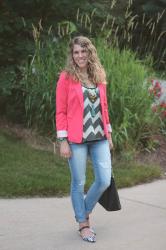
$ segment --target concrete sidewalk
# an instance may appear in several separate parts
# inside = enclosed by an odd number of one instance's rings
[[[93,226],[97,234],[97,243],[89,243],[82,241],[77,232],[77,225],[74,221],[70,198],[45,198],[23,199],[0,199],[0,250],[81,250],[85,249],[100,250],[166,250],[166,180],[160,180],[149,184],[140,185],[130,188],[120,189],[119,193],[122,205],[122,210],[115,212],[106,212],[98,203],[93,213],[92,220]]]

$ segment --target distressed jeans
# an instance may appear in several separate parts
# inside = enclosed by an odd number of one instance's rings
[[[85,222],[88,214],[91,213],[103,192],[105,191],[110,184],[111,178],[111,157],[108,140],[99,140],[99,141],[83,143],[82,144],[70,143],[71,150],[73,155],[68,159],[71,175],[71,198],[76,220],[78,223]],[[84,187],[86,179],[86,166],[88,155],[92,162],[93,169],[95,178],[86,195],[84,195]]]

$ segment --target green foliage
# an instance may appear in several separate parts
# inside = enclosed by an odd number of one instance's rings
[[[71,20],[69,21],[75,20],[76,11],[79,7],[83,9],[86,5],[83,0],[73,0],[72,2],[65,0],[47,0],[49,1],[41,0],[24,0],[26,1],[18,0],[13,1],[9,0],[7,1],[1,1],[0,4],[0,61],[0,65],[10,65],[19,64],[25,59],[27,55],[31,54],[34,50],[32,32],[32,24],[36,26],[41,19],[43,28],[44,27],[46,31],[51,25],[54,31],[58,34],[58,23],[61,22]]]
[[[165,29],[166,19],[166,15],[165,10],[163,6],[156,10],[155,13],[148,11],[144,11],[143,8],[144,4],[140,0],[140,7],[136,2],[128,1],[120,2],[116,1],[105,1],[103,5],[100,0],[93,4],[94,9],[90,9],[90,10],[86,12],[79,10],[77,12],[77,24],[78,30],[85,34],[89,36],[96,37],[101,36],[106,38],[113,45],[121,49],[128,48],[136,52],[140,58],[145,58],[150,55],[154,58],[154,65],[157,70],[160,69],[165,70],[166,52],[165,46],[166,34]],[[149,2],[147,6],[152,6]]]
[[[1,68],[0,73],[0,112],[1,116],[5,116],[8,120],[21,123],[25,121],[25,115],[24,102],[22,90],[20,87],[19,83],[20,73],[19,69],[17,67],[9,66],[11,67],[7,67]]]
[[[155,13],[158,12],[163,11],[163,10],[166,6],[166,0],[138,0],[134,2],[133,7],[136,10],[140,12],[144,12],[150,14],[150,15]]]
[[[155,68],[165,70],[166,54],[165,44],[166,38],[166,1],[164,0],[137,0],[139,1],[134,1],[130,9],[133,14],[133,15],[137,15],[135,22],[134,35],[134,41],[133,39],[134,44],[133,49],[137,49],[139,53],[139,54],[144,55],[143,56],[151,53],[153,55],[155,63]],[[142,41],[142,45],[139,50],[138,47],[137,43],[141,45],[141,41]]]
[[[66,54],[66,48],[63,42],[59,42],[55,37],[53,37],[50,30],[48,32],[48,39],[43,41],[41,37],[41,30],[34,27],[33,31],[35,43],[35,54],[31,58],[29,63],[27,63],[26,67],[22,67],[22,71],[23,77],[20,83],[21,88],[24,89],[25,101],[25,107],[26,115],[28,126],[36,127],[41,130],[47,131],[51,129],[52,132],[55,128],[54,122],[55,110],[55,84],[59,73],[62,69],[62,64],[63,66]]]
[[[31,36],[31,29],[33,20],[32,19],[29,23],[28,19],[25,23],[25,18],[24,20],[23,16],[18,16],[16,12],[14,11],[10,5],[10,1],[6,1],[2,3],[0,3],[0,44],[0,65],[6,66],[9,65],[15,65],[20,63],[25,58],[27,54],[32,52],[33,50],[32,42],[30,38]]]
[[[113,131],[113,137],[115,145],[119,149],[132,147],[138,146],[145,135],[150,137],[150,134],[153,133],[156,126],[154,116],[151,111],[151,99],[150,99],[147,91],[148,87],[146,80],[148,78],[149,74],[148,68],[143,65],[136,57],[132,52],[128,50],[124,50],[120,52],[119,49],[108,47],[106,43],[101,39],[97,41],[97,46],[98,52],[105,69],[107,73],[108,83],[107,89],[108,93],[109,102],[108,102],[111,120],[112,120]]]
[[[132,49],[138,51],[142,57],[151,52],[155,58],[157,68],[165,69],[165,59],[166,53],[164,43],[165,45],[165,35],[166,13],[164,12],[165,6],[165,0],[150,0],[146,1],[142,0],[133,1],[129,0],[109,0],[103,1],[99,0],[95,1],[89,0],[86,1],[82,0],[77,1],[77,0],[70,1],[64,0],[50,0],[46,1],[42,0],[28,0],[24,1],[18,0],[13,1],[9,0],[0,2],[0,12],[1,16],[0,21],[0,43],[2,44],[2,48],[0,48],[0,63],[4,65],[17,64],[26,58],[27,55],[33,53],[33,45],[31,28],[33,23],[35,26],[41,20],[43,28],[47,30],[51,25],[56,37],[59,33],[59,24],[64,25],[68,23],[66,26],[72,34],[80,33],[92,36],[97,36],[101,31],[112,41],[112,35],[118,37],[118,45],[122,48],[127,46]],[[66,32],[60,35],[66,35]]]

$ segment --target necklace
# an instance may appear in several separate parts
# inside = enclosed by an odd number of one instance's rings
[[[87,83],[86,81],[82,81],[82,85],[88,89],[91,89],[96,88],[96,84],[95,84],[91,82]]]
[[[97,97],[96,88],[94,93],[95,94],[93,94],[88,91],[88,96],[89,100],[93,103],[96,101]]]
[[[96,87],[95,88],[93,83],[93,87],[88,87],[84,84],[83,85],[86,89],[88,98],[91,103],[91,108],[90,112],[92,117],[95,117],[96,113],[94,104],[97,99],[98,95]],[[92,86],[92,84],[90,85]]]
[[[93,94],[88,91],[88,97],[91,102],[91,116],[94,117],[95,117],[96,113],[94,104],[97,99],[97,95],[96,88],[94,90],[94,94]]]

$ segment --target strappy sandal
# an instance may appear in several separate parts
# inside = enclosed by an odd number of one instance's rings
[[[91,232],[94,233],[95,236],[96,234],[93,228],[91,227],[89,227]],[[86,219],[89,223],[89,217],[90,216],[86,217]]]
[[[92,243],[96,242],[96,238],[95,235],[91,230],[89,226],[84,226],[78,230],[80,235],[84,241],[91,242]],[[86,228],[89,228],[90,230],[93,234],[92,236],[82,236],[81,233],[82,230]]]

